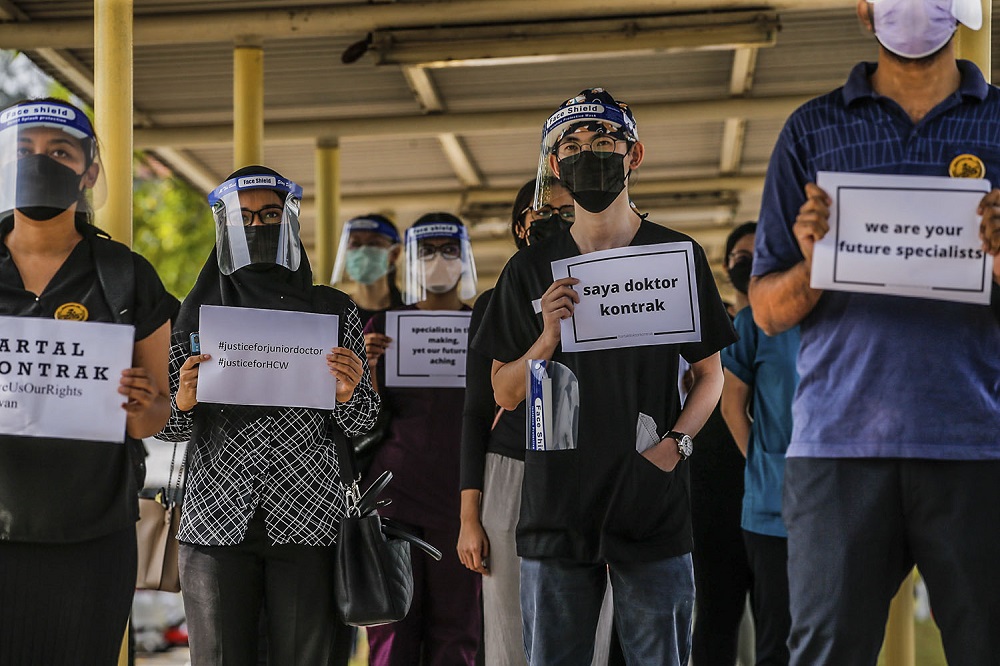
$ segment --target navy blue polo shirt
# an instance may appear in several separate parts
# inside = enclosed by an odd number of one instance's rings
[[[1000,459],[1000,322],[989,306],[879,295],[826,291],[800,326],[801,345],[797,363],[800,380],[793,405],[793,431],[788,457],[895,457],[963,460]],[[753,272],[756,276],[785,271],[803,259],[791,230],[808,182],[815,182],[818,171],[947,176],[953,158],[968,153],[981,159],[994,189],[1000,182],[1000,91],[986,83],[978,69],[970,62],[960,60],[961,86],[915,125],[897,103],[874,92],[869,79],[877,64],[858,63],[843,87],[803,105],[787,120],[772,154],[763,193]]]

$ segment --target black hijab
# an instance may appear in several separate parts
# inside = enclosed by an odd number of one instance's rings
[[[317,291],[314,287],[310,264],[303,248],[300,264],[296,272],[275,264],[251,264],[225,276],[219,269],[216,246],[204,265],[195,284],[182,303],[175,330],[185,334],[199,330],[200,305],[216,305],[307,312],[326,312],[322,303],[318,302]],[[247,166],[231,174],[227,180],[248,175],[267,174],[282,178],[277,172],[262,166]]]

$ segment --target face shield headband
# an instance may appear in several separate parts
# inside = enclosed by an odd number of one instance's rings
[[[342,281],[347,267],[349,249],[351,232],[368,232],[377,234],[386,238],[392,246],[398,245],[401,241],[398,231],[391,225],[382,220],[362,217],[350,220],[344,227],[338,247],[335,263],[331,279],[331,284],[336,284]],[[358,280],[364,283],[368,283],[363,280]],[[354,275],[351,279],[356,279]]]
[[[404,292],[404,302],[411,304],[426,300],[428,293],[441,293],[440,285],[436,284],[437,278],[446,275],[452,275],[454,282],[446,287],[445,292],[458,285],[460,298],[466,300],[475,296],[477,289],[477,273],[467,230],[464,225],[447,222],[432,222],[413,226],[405,231],[405,250],[406,280]],[[421,242],[429,239],[453,239],[459,244],[460,258],[448,258],[440,251],[429,257],[421,257]]]
[[[215,219],[217,236],[217,257],[221,273],[228,275],[250,264],[276,264],[295,272],[298,268],[302,257],[299,230],[299,217],[302,188],[293,182],[272,174],[250,174],[228,180],[211,192],[208,198]],[[284,197],[280,204],[276,202],[255,210],[241,203],[240,192],[267,191]]]
[[[588,131],[599,132],[634,144],[638,139],[636,123],[624,104],[608,104],[598,99],[587,102],[587,96],[582,94],[566,103],[549,117],[543,126],[533,208],[538,209],[549,203],[551,196],[550,185],[557,180],[549,164],[549,158],[559,141],[572,131]]]
[[[78,202],[80,211],[86,211],[90,204],[83,194],[81,183],[84,176],[97,159],[97,146],[93,129],[87,116],[74,106],[52,102],[28,102],[0,111],[0,163],[2,167],[0,178],[0,210],[5,212],[17,208],[33,219],[48,220]],[[83,153],[67,160],[54,158],[44,152],[35,152],[22,159],[19,155],[27,130],[47,127],[78,141]],[[72,154],[80,148],[66,146],[65,150]],[[82,159],[82,165],[73,161]]]

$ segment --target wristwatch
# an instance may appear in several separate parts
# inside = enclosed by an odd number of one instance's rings
[[[685,460],[689,458],[693,452],[693,440],[689,435],[676,431],[670,431],[666,433],[665,438],[670,438],[676,441],[681,460]]]

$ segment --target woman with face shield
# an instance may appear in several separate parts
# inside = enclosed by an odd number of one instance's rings
[[[209,196],[217,228],[217,246],[182,305],[170,351],[170,385],[174,403],[168,423],[158,437],[171,441],[189,441],[184,510],[179,529],[181,581],[189,630],[192,665],[256,664],[258,623],[263,607],[267,609],[269,663],[326,666],[331,655],[336,616],[333,604],[332,573],[337,524],[344,510],[336,451],[329,429],[337,426],[350,436],[368,430],[374,422],[380,401],[369,380],[357,307],[345,294],[326,286],[314,286],[310,266],[301,245],[298,217],[302,188],[267,167],[249,166],[235,172]],[[336,378],[336,406],[334,410],[199,403],[196,395],[200,365],[213,357],[189,349],[190,334],[198,331],[202,304],[338,315],[341,329],[330,334],[341,345],[332,347],[323,362]]]
[[[0,316],[127,324],[134,327],[130,369],[103,369],[117,386],[126,412],[124,433],[114,441],[93,441],[93,437],[27,435],[6,418],[0,434],[0,664],[45,664],[114,663],[120,648],[136,580],[136,534],[138,479],[140,439],[155,434],[166,422],[169,410],[167,347],[177,302],[165,289],[150,264],[90,224],[93,194],[103,184],[97,140],[90,121],[81,109],[55,98],[20,102],[0,112]],[[0,395],[0,407],[15,410],[41,390],[63,392],[59,400],[79,400],[68,378],[87,379],[86,346],[60,357],[52,338],[24,341],[9,324],[0,324],[0,380]],[[67,412],[40,414],[42,422],[68,418]]]
[[[410,611],[403,621],[367,629],[372,666],[410,666],[422,662],[429,664],[474,664],[481,632],[478,576],[463,567],[454,550],[443,546],[457,542],[459,507],[458,496],[461,420],[465,388],[410,388],[385,386],[385,363],[379,362],[387,348],[397,342],[386,335],[386,314],[374,315],[365,330],[369,364],[375,368],[382,397],[393,415],[389,434],[375,455],[366,484],[386,470],[392,471],[392,503],[379,512],[409,526],[415,534],[442,548],[445,557],[436,563],[423,553],[413,549],[414,591]],[[423,216],[405,233],[405,300],[409,304],[397,310],[420,311],[470,311],[462,301],[475,296],[476,272],[466,228],[459,218],[447,213],[432,213]]]
[[[376,313],[401,306],[404,302],[396,280],[396,265],[401,253],[400,237],[396,227],[389,218],[379,214],[370,213],[364,216],[351,219],[345,226],[338,249],[332,280],[333,285],[343,282],[345,275],[354,285],[352,296],[358,306],[363,326]]]

